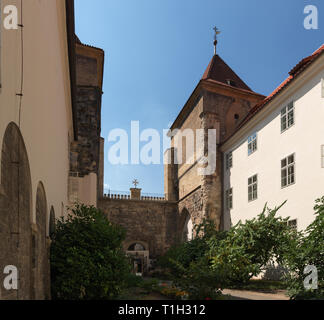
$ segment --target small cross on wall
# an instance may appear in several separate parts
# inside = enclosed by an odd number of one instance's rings
[[[136,179],[134,179],[132,183],[134,186],[136,190],[137,186],[138,184],[139,186],[139,181]]]

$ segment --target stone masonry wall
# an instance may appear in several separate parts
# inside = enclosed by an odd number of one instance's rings
[[[155,201],[135,200],[119,199],[101,198],[98,203],[98,208],[102,210],[110,221],[119,225],[125,228],[127,232],[126,239],[124,245],[126,251],[128,246],[137,242],[147,243],[151,259],[155,259],[165,253],[167,249],[173,245],[177,241],[178,213],[177,203],[168,201]]]
[[[94,87],[78,86],[77,91],[77,111],[78,133],[78,141],[72,143],[71,152],[72,152],[71,161],[71,172],[77,172],[82,176],[88,175],[90,173],[95,173],[98,175],[99,171],[100,149],[100,137],[101,125],[100,121],[101,107],[101,95],[98,88]]]

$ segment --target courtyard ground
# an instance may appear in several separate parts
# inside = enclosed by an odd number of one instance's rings
[[[122,300],[183,300],[180,298],[185,298],[180,290],[178,290],[173,286],[171,281],[166,281],[150,278],[142,278],[132,286],[128,288],[120,298]],[[226,300],[289,300],[289,297],[285,295],[285,290],[282,289],[283,283],[260,281],[251,281],[251,283],[243,287],[245,288],[232,288],[223,290],[223,296],[219,299]]]
[[[235,300],[290,300],[288,299],[290,298],[285,295],[285,291],[280,290],[276,292],[272,293],[266,293],[258,291],[242,290],[225,289],[222,294],[229,295]]]

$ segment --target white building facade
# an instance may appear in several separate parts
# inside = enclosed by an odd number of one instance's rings
[[[324,45],[309,57],[303,60],[291,71],[288,79],[260,104],[253,108],[234,134],[222,144],[221,149],[224,155],[223,182],[223,225],[226,230],[239,222],[256,217],[263,209],[267,202],[269,208],[274,208],[287,201],[277,214],[283,217],[290,217],[290,224],[300,230],[304,230],[314,219],[314,210],[315,200],[324,196],[324,63]]]

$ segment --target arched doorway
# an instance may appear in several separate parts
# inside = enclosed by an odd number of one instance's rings
[[[130,245],[128,249],[128,251],[145,251],[145,249],[144,245],[143,245],[139,243],[135,243],[131,245]]]
[[[133,273],[137,275],[141,275],[145,274],[148,270],[149,266],[149,253],[148,246],[140,242],[135,241],[128,244],[127,243],[126,252],[129,257],[130,257],[133,269]]]
[[[36,247],[33,253],[33,266],[35,274],[35,299],[40,300],[49,299],[49,290],[50,286],[49,271],[49,255],[48,253],[46,233],[47,227],[47,204],[45,190],[43,184],[39,182],[36,197],[36,224],[37,228],[36,239]]]
[[[0,271],[0,291],[1,299],[16,299],[23,300],[30,299],[33,285],[32,281],[31,252],[31,181],[29,163],[27,153],[24,142],[19,129],[16,124],[10,123],[7,128],[4,135],[1,154],[1,180],[0,203],[0,270],[3,271],[5,266],[12,265],[18,268],[18,290],[7,290],[2,287],[4,276]]]
[[[181,213],[180,218],[180,228],[179,233],[180,231],[180,237],[182,242],[186,242],[191,240],[193,239],[194,225],[190,215],[187,209],[185,208],[184,208]]]
[[[189,215],[188,215],[184,226],[183,233],[183,241],[189,241],[193,239],[193,223]]]

